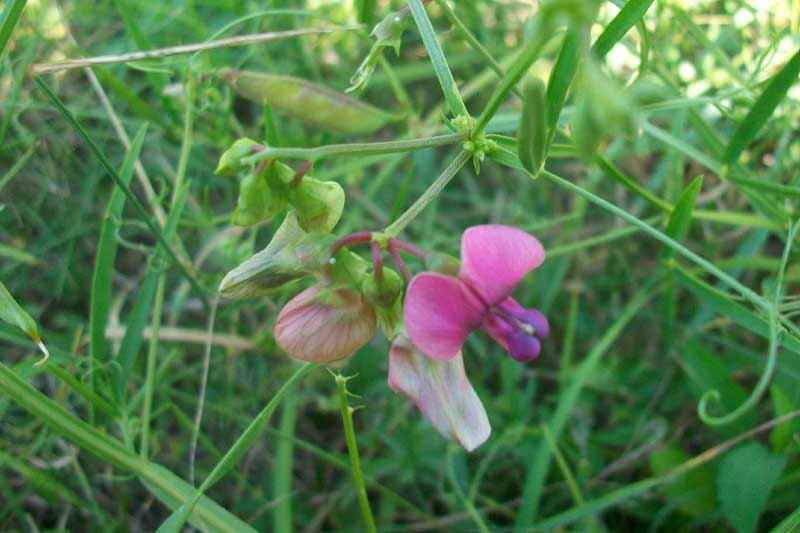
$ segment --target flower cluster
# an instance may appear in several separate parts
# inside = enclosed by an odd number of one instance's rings
[[[278,202],[292,207],[268,246],[224,276],[219,292],[227,298],[251,298],[265,294],[292,281],[314,276],[317,282],[296,295],[281,310],[273,327],[277,344],[296,360],[324,363],[346,360],[372,339],[379,328],[390,341],[388,385],[409,398],[440,433],[471,451],[488,439],[491,429],[485,409],[467,378],[461,349],[469,334],[482,328],[517,361],[528,362],[540,355],[542,339],[550,333],[547,319],[537,309],[526,309],[509,295],[522,278],[544,261],[544,250],[538,240],[520,229],[501,225],[483,225],[467,228],[461,239],[461,261],[440,254],[428,253],[400,240],[363,231],[334,240],[329,234],[343,210],[338,198],[314,179],[299,201],[290,184],[298,181],[294,173],[290,181],[285,166],[275,161],[264,178],[271,192],[285,195]],[[415,255],[430,269],[413,277],[399,252]],[[352,252],[349,247],[360,244],[372,245],[371,262]],[[238,161],[247,156],[229,153],[225,167],[239,170]],[[326,223],[308,224],[311,204]],[[384,265],[383,252],[387,252],[397,270]],[[238,154],[249,154],[252,147],[240,148]],[[274,205],[267,210],[274,216]]]

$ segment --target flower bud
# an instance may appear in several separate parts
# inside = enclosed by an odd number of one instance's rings
[[[331,238],[317,234],[308,234],[301,229],[294,214],[290,212],[266,248],[249,258],[226,275],[219,288],[219,293],[226,298],[235,299],[253,298],[265,295],[270,291],[294,280],[314,274],[326,264],[329,258]]]
[[[373,308],[354,290],[347,288],[338,288],[317,284],[300,293],[287,303],[280,313],[274,327],[275,340],[292,358],[303,361],[325,363],[349,357],[371,340],[376,331],[376,317]]]
[[[215,174],[220,175],[233,175],[247,166],[242,163],[242,159],[253,154],[253,148],[259,144],[255,141],[248,138],[243,138],[234,142],[229,149],[224,152],[220,158]]]
[[[343,211],[345,200],[345,192],[338,183],[331,181],[322,181],[305,176],[297,187],[288,190],[288,197],[296,212],[300,226],[307,232],[330,233],[338,222]]]
[[[377,315],[378,325],[387,338],[392,338],[396,336],[402,323],[402,294],[404,283],[400,275],[392,269],[384,266],[382,270],[382,278],[379,282],[374,275],[365,276],[362,281],[361,290],[362,294],[367,301],[374,306]]]

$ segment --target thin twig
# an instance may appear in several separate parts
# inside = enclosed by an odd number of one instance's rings
[[[194,344],[206,344],[206,334],[201,330],[197,330],[175,327],[165,326],[159,329],[159,341],[191,343]],[[250,340],[240,336],[225,334],[216,334],[212,341],[212,345],[237,350],[255,350],[257,345]],[[117,340],[124,338],[126,332],[126,328],[122,326],[113,326],[107,328],[105,332],[106,339]],[[152,337],[152,329],[146,326],[143,333],[143,338],[148,339]]]
[[[206,339],[200,387],[198,395],[198,403],[193,426],[190,449],[189,468],[189,483],[194,485],[195,481],[195,459],[200,426],[202,420],[210,362],[211,351],[214,335],[213,331],[219,297],[215,297],[212,301],[209,316],[206,335]]]
[[[44,73],[99,65],[131,62],[140,60],[153,59],[176,55],[191,53],[224,47],[241,46],[312,34],[321,34],[339,31],[349,31],[361,29],[363,25],[350,25],[334,27],[310,28],[294,30],[253,34],[209,41],[208,42],[174,46],[146,51],[139,51],[122,54],[115,54],[73,59],[54,63],[31,65],[30,72],[33,77]]]

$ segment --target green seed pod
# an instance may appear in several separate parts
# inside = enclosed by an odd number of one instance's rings
[[[539,78],[532,78],[525,84],[523,105],[520,126],[518,134],[518,153],[520,161],[525,169],[532,174],[536,174],[542,167],[545,161],[547,149],[547,125],[548,121],[545,96],[546,89],[544,84]]]
[[[258,145],[257,141],[247,138],[243,138],[234,142],[229,149],[224,152],[220,158],[215,174],[220,175],[233,175],[247,167],[242,164],[242,159],[253,154],[253,147]]]
[[[297,78],[245,71],[227,70],[224,74],[225,81],[241,96],[259,103],[268,102],[273,111],[291,115],[303,121],[323,129],[348,134],[366,134],[374,132],[390,122],[399,118],[375,107],[311,82]]]
[[[289,189],[287,193],[289,201],[296,211],[299,223],[304,230],[309,232],[330,233],[338,222],[343,211],[345,200],[345,192],[338,183],[331,181],[321,181],[305,175],[297,187]]]
[[[225,276],[219,288],[219,293],[226,298],[239,299],[260,297],[294,280],[315,274],[327,264],[330,257],[329,250],[334,238],[317,234],[308,234],[302,230],[294,214],[290,212],[266,248],[251,257],[231,271]]]

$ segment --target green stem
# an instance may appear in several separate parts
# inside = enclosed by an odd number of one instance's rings
[[[455,116],[470,116],[460,94],[435,33],[421,0],[409,0],[409,7],[419,30],[438,79],[451,112]]]
[[[471,157],[470,153],[462,150],[444,171],[436,179],[429,187],[413,204],[390,225],[386,227],[383,233],[389,238],[397,237],[405,228],[430,202],[434,200],[449,182]]]
[[[727,425],[737,420],[753,408],[759,401],[768,388],[774,374],[782,330],[779,325],[779,314],[777,310],[781,300],[783,281],[791,249],[800,226],[800,220],[789,231],[780,266],[776,279],[772,302],[772,307],[769,312],[769,351],[766,365],[756,386],[747,399],[738,407],[726,415],[716,417],[708,414],[708,404],[710,400],[719,401],[721,397],[718,390],[709,390],[702,397],[698,405],[698,415],[705,424],[713,426]]]
[[[729,275],[722,271],[709,261],[690,250],[676,241],[636,217],[607,201],[561,177],[543,169],[538,175],[587,199],[591,202],[618,216],[627,222],[640,228],[647,234],[671,248],[715,276],[757,307],[768,312],[774,307],[759,295],[739,282]]]
[[[246,163],[255,163],[267,159],[297,159],[315,161],[332,156],[343,155],[353,156],[358,155],[374,155],[399,153],[456,144],[464,139],[464,135],[456,133],[408,140],[370,143],[356,143],[328,145],[313,148],[275,147],[267,147],[252,156],[242,159]]]
[[[164,299],[166,277],[163,272],[159,277],[156,291],[151,328],[152,332],[148,349],[144,390],[144,398],[142,412],[142,428],[140,446],[140,454],[143,458],[147,458],[148,452],[150,429],[150,420],[152,408],[152,402],[155,386],[156,367],[159,335]]]
[[[356,487],[359,504],[362,512],[366,530],[371,533],[376,533],[376,528],[366,491],[364,480],[360,464],[360,460],[352,417],[353,409],[349,406],[347,398],[348,393],[346,387],[347,378],[341,375],[336,375],[336,380],[340,406],[344,427],[347,446],[351,464],[351,470]]]

